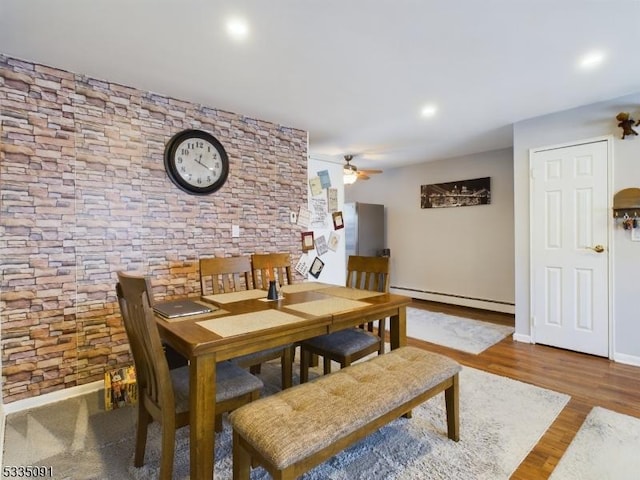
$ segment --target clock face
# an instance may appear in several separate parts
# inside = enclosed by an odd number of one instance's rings
[[[218,140],[206,132],[195,130],[186,130],[173,137],[167,145],[165,152],[165,167],[170,178],[181,189],[192,194],[208,194],[220,189],[228,177],[229,164],[227,154]]]

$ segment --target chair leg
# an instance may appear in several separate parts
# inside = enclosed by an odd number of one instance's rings
[[[381,355],[385,353],[385,337],[386,323],[386,319],[384,318],[379,320],[378,329],[379,329],[378,334],[380,338],[380,342],[379,355]]]
[[[175,449],[175,418],[166,420],[162,425],[162,442],[160,464],[160,474],[159,478],[162,480],[172,480],[172,474]]]
[[[319,365],[319,361],[318,356],[317,354],[311,354],[310,367],[316,367]]]
[[[144,406],[144,399],[140,398],[138,401],[138,415],[135,452],[134,459],[134,467],[141,467],[144,463],[144,458],[146,446],[147,434],[148,426],[151,420],[151,417]]]
[[[308,382],[308,378],[310,359],[311,355],[309,351],[301,347],[300,352],[301,359],[300,366],[300,384]]]
[[[331,373],[331,358],[324,356],[323,359],[324,371],[324,375]]]
[[[215,418],[215,432],[221,432],[223,429],[223,423],[222,414],[218,414]]]

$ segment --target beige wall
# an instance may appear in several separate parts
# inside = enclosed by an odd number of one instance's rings
[[[384,204],[386,208],[387,245],[391,250],[392,275],[390,284],[411,296],[502,311],[513,311],[514,293],[513,185],[512,149],[505,149],[388,170],[369,179],[344,188],[346,201]],[[491,205],[485,205],[450,208],[424,209],[420,208],[420,185],[470,179],[491,176]]]
[[[130,361],[127,342],[116,305],[114,288],[117,270],[138,270],[151,274],[156,298],[199,293],[197,259],[201,256],[224,256],[272,251],[290,251],[294,263],[300,255],[300,228],[289,223],[289,213],[307,202],[306,178],[307,132],[260,120],[0,55],[0,190],[1,214],[0,264],[2,269],[0,307],[4,403],[102,379],[104,370]],[[231,160],[230,176],[225,186],[213,195],[200,197],[186,194],[170,183],[163,167],[164,146],[172,135],[189,127],[209,131],[222,142]],[[241,238],[231,238],[231,224],[240,225]]]

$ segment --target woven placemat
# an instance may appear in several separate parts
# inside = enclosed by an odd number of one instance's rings
[[[334,314],[357,308],[360,308],[369,305],[368,303],[344,298],[335,297],[333,298],[328,298],[287,306],[287,309],[315,316],[322,316]]]
[[[220,304],[231,303],[239,301],[248,300],[266,297],[267,293],[265,290],[257,289],[253,289],[251,290],[247,290],[203,296],[202,298],[207,301]]]
[[[295,323],[306,320],[291,314],[276,310],[269,309],[269,310],[229,316],[198,322],[199,325],[222,337],[229,337],[289,324]]]
[[[318,282],[305,282],[301,283],[281,286],[282,293],[292,293],[309,291],[325,289],[333,286],[329,284],[325,284]]]
[[[323,289],[321,293],[328,294],[334,296],[356,300],[364,298],[368,298],[376,296],[383,295],[383,292],[378,292],[360,289],[350,288],[349,287],[331,286],[331,287]]]

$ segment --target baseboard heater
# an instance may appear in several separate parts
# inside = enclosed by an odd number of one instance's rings
[[[398,286],[391,286],[390,289],[393,293],[403,294],[418,299],[427,300],[489,310],[505,313],[515,313],[515,303],[471,297],[454,294],[450,294]]]

